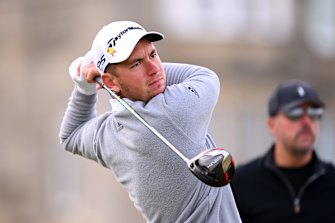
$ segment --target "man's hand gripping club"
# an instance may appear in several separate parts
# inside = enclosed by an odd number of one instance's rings
[[[100,87],[101,89],[100,85],[96,84],[95,80],[93,79],[97,76],[101,76],[98,70],[93,63],[93,59],[89,50],[84,57],[79,57],[72,62],[69,68],[69,73],[72,79],[76,85],[78,91],[86,95],[91,95],[95,94]]]

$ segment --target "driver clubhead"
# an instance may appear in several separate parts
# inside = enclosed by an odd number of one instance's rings
[[[211,148],[201,153],[192,159],[188,161],[188,166],[191,172],[203,182],[208,185],[215,187],[219,187],[227,185],[231,180],[234,174],[235,170],[234,162],[230,153],[222,148]]]

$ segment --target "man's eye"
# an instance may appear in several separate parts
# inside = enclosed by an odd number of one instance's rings
[[[131,67],[131,68],[135,68],[139,66],[140,64],[140,62],[136,62],[132,64]]]

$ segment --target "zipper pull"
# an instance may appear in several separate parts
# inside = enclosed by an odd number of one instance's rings
[[[299,198],[295,198],[294,201],[294,212],[297,214],[299,214],[301,210],[300,205],[300,199]]]

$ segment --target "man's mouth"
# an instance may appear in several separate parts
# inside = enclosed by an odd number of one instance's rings
[[[149,82],[148,86],[150,86],[154,85],[162,80],[162,77],[160,76],[155,78]]]

